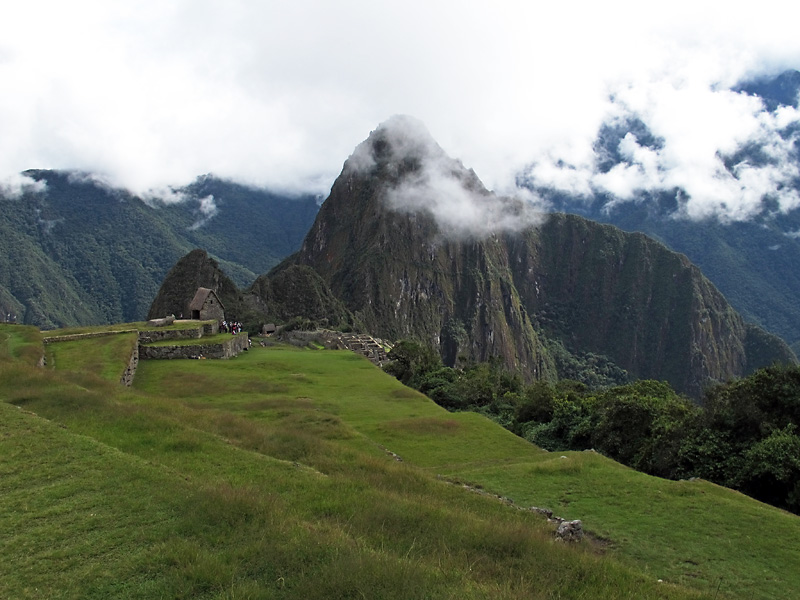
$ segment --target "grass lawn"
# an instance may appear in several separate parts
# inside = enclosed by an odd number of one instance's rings
[[[792,543],[775,544],[774,525],[788,541],[800,534],[800,519],[703,482],[669,482],[641,475],[593,453],[547,454],[476,414],[450,414],[353,353],[277,347],[257,348],[226,361],[142,361],[131,390],[77,367],[53,370],[0,361],[0,460],[0,525],[1,597],[109,598],[599,598],[789,598],[800,585],[796,572],[800,557]],[[514,499],[516,506],[547,506],[564,517],[584,519],[585,527],[608,541],[566,545],[553,541],[552,528],[541,516],[451,484],[462,480]],[[113,352],[97,349],[98,360],[112,362]]]
[[[800,589],[800,576],[796,567],[800,562],[800,546],[789,544],[777,546],[769,531],[781,531],[793,536],[800,534],[800,518],[756,501],[741,494],[701,480],[675,482],[643,475],[594,453],[551,453],[546,460],[489,467],[454,470],[447,474],[458,479],[479,483],[488,489],[501,492],[523,505],[534,505],[549,508],[566,519],[582,519],[586,528],[608,541],[613,553],[624,557],[658,578],[708,590],[719,589],[732,597],[749,598],[781,598],[791,589]]]
[[[132,353],[137,343],[137,333],[123,333],[88,339],[50,342],[46,345],[47,365],[52,368],[64,371],[78,371],[93,373],[102,378],[111,381],[118,382],[128,364]]]
[[[166,365],[149,362],[147,376],[138,381],[151,391],[167,389],[170,396],[192,398],[193,402],[213,404],[260,419],[275,419],[301,398],[310,407],[332,413],[367,439],[401,456],[406,461],[454,481],[466,481],[512,499],[518,505],[548,507],[564,518],[584,520],[585,527],[606,543],[610,553],[660,579],[715,592],[718,588],[737,598],[776,598],[789,589],[800,589],[800,577],[790,565],[800,564],[800,547],[775,548],[772,537],[757,533],[768,520],[793,536],[800,535],[800,518],[706,482],[673,482],[641,474],[594,453],[547,453],[474,413],[449,413],[416,392],[404,387],[360,357],[346,352],[317,352],[275,347],[239,357],[235,377],[224,377],[221,363],[194,364],[176,380]],[[254,381],[248,373],[259,372]]]
[[[94,326],[89,326],[71,327],[53,330],[46,330],[41,333],[46,337],[63,336],[81,334],[102,332],[139,331],[151,331],[172,330],[195,329],[215,321],[198,321],[182,320],[167,326],[151,326],[145,321]]]
[[[20,361],[27,364],[37,364],[43,355],[42,342],[42,337],[38,329],[33,327],[18,325],[0,324],[0,362],[9,361]]]

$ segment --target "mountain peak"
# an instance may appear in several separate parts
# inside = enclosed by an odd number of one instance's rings
[[[369,182],[369,189],[380,190],[374,199],[383,207],[395,213],[411,215],[426,215],[434,219],[438,232],[446,237],[469,238],[483,238],[488,235],[520,230],[540,223],[541,216],[533,211],[529,205],[517,199],[500,197],[487,190],[474,171],[465,167],[460,161],[449,156],[434,139],[423,123],[414,117],[397,115],[381,123],[355,150],[345,164],[342,175],[332,191],[331,198],[353,198],[352,194],[334,194],[339,185],[351,190],[356,179]]]
[[[345,166],[360,171],[367,171],[377,166],[398,165],[404,164],[411,168],[431,159],[448,159],[447,155],[434,139],[422,121],[407,115],[395,115],[380,124],[365,141],[358,145]]]

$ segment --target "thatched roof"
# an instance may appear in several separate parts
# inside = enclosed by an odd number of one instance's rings
[[[197,290],[195,295],[189,305],[189,310],[193,311],[202,309],[209,295],[213,294],[217,301],[224,310],[224,306],[216,294],[212,289],[200,287]]]

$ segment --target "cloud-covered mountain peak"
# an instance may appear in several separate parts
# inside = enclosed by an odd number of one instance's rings
[[[431,161],[443,161],[451,163],[451,168],[462,167],[459,163],[449,158],[443,149],[439,146],[422,121],[407,115],[395,115],[380,124],[368,137],[365,141],[358,145],[345,166],[361,171],[366,171],[377,167],[384,168],[389,167],[395,171],[406,171],[413,170]]]
[[[517,230],[538,224],[541,217],[529,204],[519,199],[501,197],[487,190],[474,171],[465,167],[460,161],[449,156],[435,140],[423,123],[414,117],[402,115],[392,117],[379,125],[356,149],[345,164],[343,174],[348,177],[354,175],[376,178],[382,190],[382,199],[388,209],[402,213],[427,213],[433,216],[441,233],[451,237],[479,237],[511,230]]]

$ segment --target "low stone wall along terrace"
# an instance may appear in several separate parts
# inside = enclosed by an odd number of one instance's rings
[[[143,360],[150,359],[192,359],[196,358],[225,359],[234,357],[249,347],[249,337],[246,332],[242,332],[222,342],[205,344],[201,342],[190,345],[161,345],[157,346],[139,345],[139,359]]]

